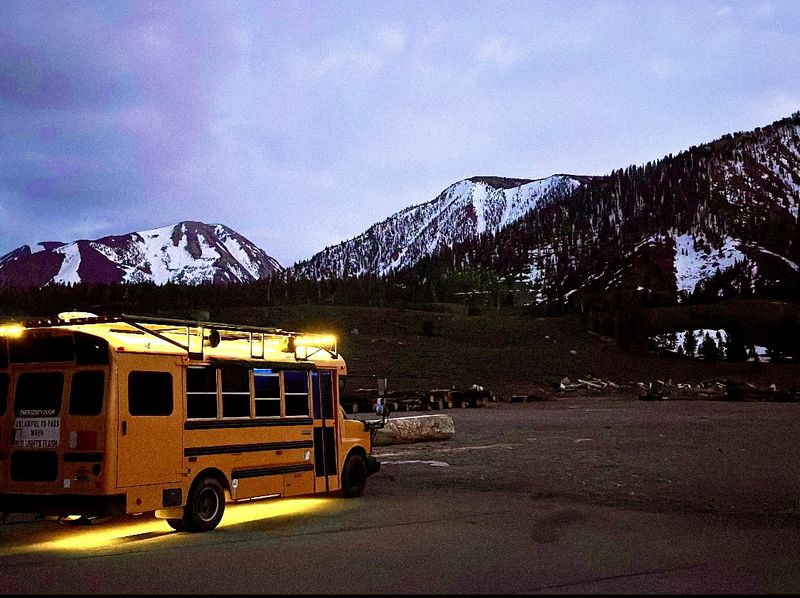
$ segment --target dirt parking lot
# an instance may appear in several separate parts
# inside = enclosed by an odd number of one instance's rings
[[[455,422],[455,435],[451,440],[378,447],[382,466],[360,498],[317,497],[229,505],[220,527],[207,534],[178,533],[151,516],[131,516],[88,527],[61,526],[52,521],[15,518],[0,528],[0,594],[62,593],[131,594],[465,594],[559,593],[770,594],[800,592],[800,465],[798,456],[800,404],[691,401],[646,401],[618,397],[576,398],[445,411]]]
[[[380,447],[375,450],[384,464],[382,471],[369,482],[380,493],[417,493],[430,486],[455,491],[462,489],[522,493],[531,498],[552,498],[653,512],[697,512],[744,519],[768,519],[779,525],[800,526],[800,403],[688,401],[643,401],[633,398],[575,397],[523,404],[497,403],[488,408],[444,410],[454,420],[456,432],[452,440]],[[410,466],[415,460],[436,468],[435,475]]]

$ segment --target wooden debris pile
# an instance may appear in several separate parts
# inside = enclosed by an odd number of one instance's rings
[[[568,392],[571,391],[609,392],[620,389],[619,385],[613,382],[604,380],[591,376],[587,376],[583,378],[578,378],[576,382],[572,382],[568,376],[562,379],[559,386],[559,390]]]
[[[800,401],[797,385],[793,385],[789,390],[785,391],[778,390],[774,384],[766,388],[760,388],[750,383],[726,380],[716,380],[703,382],[696,384],[664,382],[659,379],[646,384],[639,382],[639,399],[644,400],[701,400],[734,401]]]

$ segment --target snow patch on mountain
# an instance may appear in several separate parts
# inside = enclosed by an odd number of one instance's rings
[[[713,276],[717,270],[724,271],[746,258],[739,248],[741,241],[726,236],[720,246],[716,247],[702,233],[694,234],[687,233],[675,236],[675,257],[674,262],[676,281],[679,292],[692,293],[699,282]]]
[[[58,274],[53,278],[53,282],[60,284],[76,284],[81,282],[78,271],[81,261],[81,255],[77,243],[72,243],[55,249],[55,252],[65,256]]]

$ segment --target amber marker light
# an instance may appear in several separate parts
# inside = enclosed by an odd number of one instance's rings
[[[21,336],[25,330],[24,326],[17,324],[7,324],[3,325],[0,325],[0,336],[17,337]]]
[[[287,350],[295,352],[297,358],[302,359],[308,359],[322,349],[332,354],[337,354],[336,342],[337,344],[337,337],[330,335],[312,335],[304,334],[292,338]]]
[[[295,342],[296,346],[323,347],[334,347],[337,341],[337,337],[330,335],[301,335],[296,337]]]

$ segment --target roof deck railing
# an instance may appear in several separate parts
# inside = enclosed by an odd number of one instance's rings
[[[61,313],[58,318],[33,320],[24,323],[24,328],[43,328],[81,325],[121,323],[129,326],[138,333],[148,334],[185,350],[191,359],[203,360],[205,346],[216,347],[227,341],[248,340],[250,348],[250,358],[263,360],[269,339],[286,340],[286,352],[294,354],[296,359],[302,359],[298,355],[298,347],[305,347],[306,351],[302,358],[307,360],[319,351],[324,351],[334,358],[338,356],[336,337],[287,331],[279,328],[244,325],[135,315],[128,314],[100,316],[81,312]],[[124,330],[115,330],[115,332],[129,332]]]

